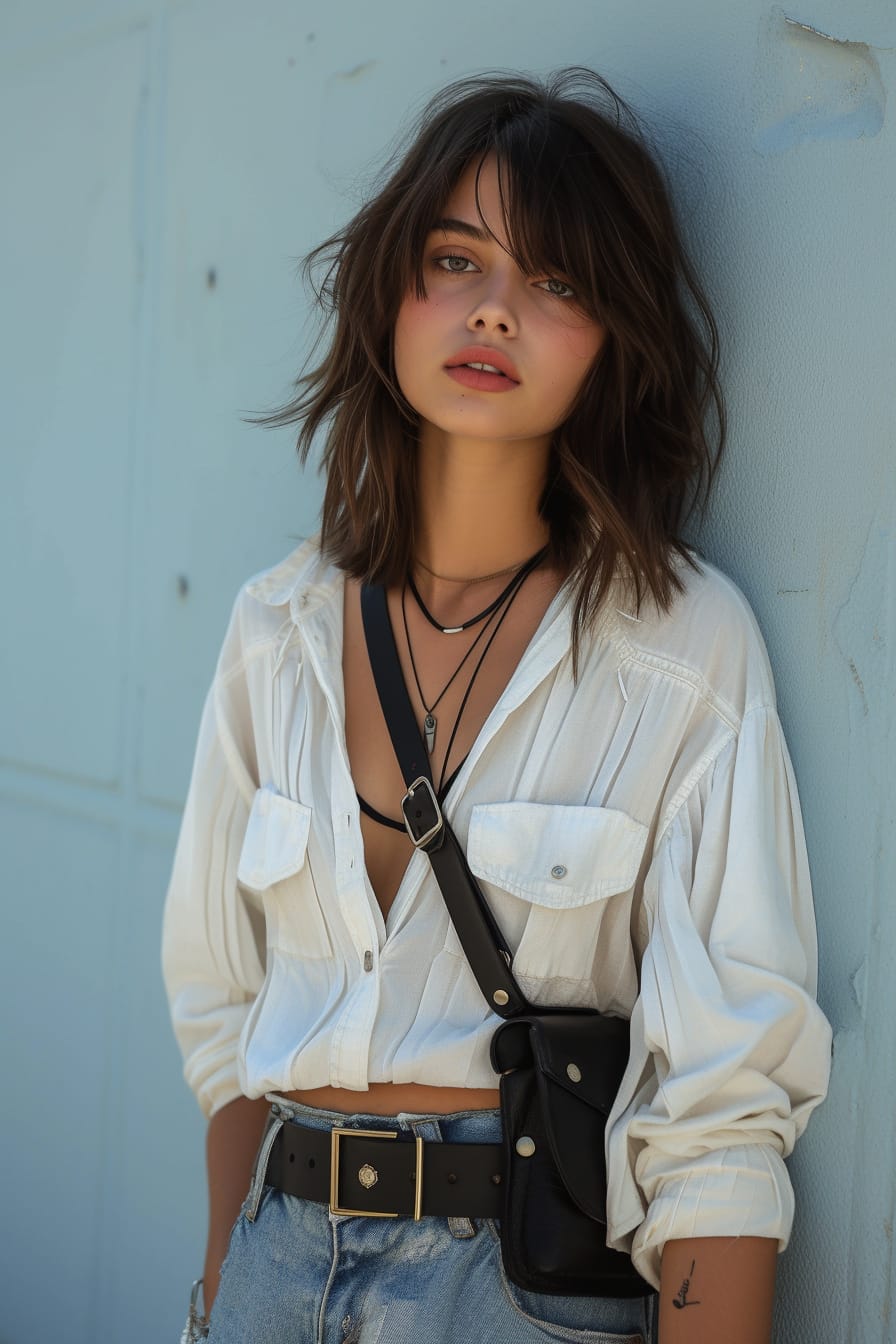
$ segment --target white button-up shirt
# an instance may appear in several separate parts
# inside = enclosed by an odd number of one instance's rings
[[[761,633],[742,591],[715,567],[703,561],[701,575],[681,564],[686,591],[665,616],[648,600],[638,619],[619,591],[583,641],[578,685],[571,678],[569,594],[557,593],[446,797],[444,809],[514,955],[513,970],[525,994],[537,1004],[589,1006],[632,1019],[630,1062],[607,1126],[609,1245],[630,1252],[640,1273],[658,1288],[661,1250],[667,1238],[758,1234],[789,1242],[794,1196],[784,1160],[827,1090],[832,1032],[816,1002],[817,948],[810,879],[795,778],[776,709],[773,679]],[[238,1096],[330,1085],[361,1093],[372,1082],[496,1088],[488,1047],[498,1022],[469,970],[425,852],[414,851],[385,922],[366,872],[359,810],[345,745],[342,661],[344,573],[322,559],[314,536],[276,566],[247,582],[237,596],[204,712],[165,908],[162,967],[187,1080],[206,1116]]]

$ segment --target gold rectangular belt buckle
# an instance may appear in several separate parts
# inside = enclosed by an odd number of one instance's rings
[[[399,1212],[384,1212],[353,1209],[341,1206],[339,1202],[339,1155],[341,1138],[358,1136],[375,1139],[394,1139],[398,1137],[398,1131],[367,1131],[334,1127],[331,1132],[331,1159],[329,1212],[333,1214],[372,1217],[399,1217]],[[415,1137],[416,1154],[415,1199],[413,1218],[416,1222],[421,1219],[423,1175],[423,1138]],[[378,1174],[370,1164],[366,1164],[358,1172],[359,1183],[368,1188],[375,1184]]]

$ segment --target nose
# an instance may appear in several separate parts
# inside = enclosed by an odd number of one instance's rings
[[[518,325],[511,297],[512,281],[509,275],[502,278],[496,273],[489,277],[489,282],[480,292],[470,312],[467,322],[468,329],[472,331],[498,331],[505,335],[516,335]]]

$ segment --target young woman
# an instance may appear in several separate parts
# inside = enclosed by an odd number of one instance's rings
[[[205,708],[164,918],[164,973],[187,1079],[208,1119],[210,1227],[198,1337],[227,1341],[657,1340],[667,1344],[769,1341],[776,1253],[787,1245],[795,1209],[785,1159],[827,1089],[831,1035],[816,1002],[816,931],[798,799],[762,635],[741,591],[683,540],[681,528],[702,484],[707,493],[725,436],[715,323],[682,246],[661,172],[629,107],[595,73],[575,67],[543,81],[501,73],[461,80],[433,98],[379,193],[307,262],[330,259],[318,297],[335,319],[328,356],[301,380],[302,395],[264,423],[300,423],[301,460],[325,425],[322,531],[240,589]],[[631,1021],[631,1059],[607,1126],[608,1239],[659,1293],[634,1298],[566,1297],[522,1291],[503,1273],[496,1217],[456,1200],[449,1212],[376,1218],[382,1132],[423,1140],[424,1166],[443,1142],[462,1186],[478,1146],[500,1143],[499,1089],[487,1048],[498,1021],[478,988],[449,919],[427,855],[413,847],[400,816],[405,788],[373,682],[359,606],[363,582],[382,582],[405,678],[447,817],[512,949],[514,974],[533,1003],[591,1006]],[[331,1198],[329,1156],[332,1129],[375,1131],[380,1141],[353,1135],[358,1179]],[[710,403],[720,419],[715,453],[703,430]]]

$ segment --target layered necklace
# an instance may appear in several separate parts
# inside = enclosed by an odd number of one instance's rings
[[[447,764],[462,715],[473,684],[491,645],[516,596],[528,576],[548,554],[549,547],[545,546],[519,566],[512,566],[477,579],[457,580],[466,583],[483,582],[512,572],[512,577],[498,597],[477,614],[459,625],[446,626],[432,615],[423,601],[409,570],[402,592],[402,613],[409,656],[419,696],[425,712],[424,735],[428,754],[433,754],[438,723],[434,712],[443,697],[494,620],[494,627],[470,678],[454,723],[443,763],[438,789],[440,794]],[[458,634],[484,622],[483,627],[432,704],[427,704],[419,679],[408,629],[405,600],[408,587],[427,622],[444,635]],[[420,562],[421,567],[438,578],[442,578]]]

